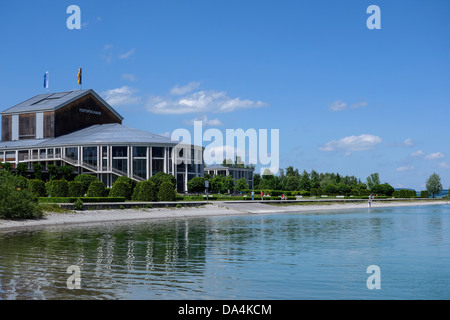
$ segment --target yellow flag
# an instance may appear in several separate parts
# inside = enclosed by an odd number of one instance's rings
[[[82,83],[82,68],[79,68],[78,73],[78,84],[81,85]]]

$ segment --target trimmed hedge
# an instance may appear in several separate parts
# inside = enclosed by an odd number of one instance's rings
[[[74,197],[40,197],[38,199],[40,203],[73,203],[78,199],[82,199],[80,200],[84,203],[99,203],[106,202],[104,203],[113,202],[124,202],[127,200],[123,197],[80,197],[82,198]]]
[[[142,181],[137,184],[134,190],[132,199],[135,201],[141,201],[156,202],[157,200],[157,189],[155,183],[151,181]]]
[[[68,184],[68,196],[71,197],[83,197],[85,193],[84,188],[82,183],[77,181],[70,181]]]
[[[110,192],[110,196],[113,197],[123,197],[130,201],[131,198],[131,190],[129,186],[126,182],[120,181],[116,181],[113,186]]]
[[[103,182],[99,181],[92,181],[89,186],[87,193],[87,197],[95,198],[96,197],[105,197],[106,193],[105,195],[106,188]]]
[[[45,197],[46,195],[46,191],[45,184],[42,180],[38,180],[36,179],[34,180],[29,180],[28,182],[28,186],[29,190],[33,193],[35,197]]]
[[[46,189],[47,193],[50,197],[68,197],[69,193],[68,182],[65,180],[51,180],[45,184]]]
[[[176,199],[176,193],[174,184],[168,181],[166,181],[161,183],[158,194],[158,200],[161,201],[175,201]]]

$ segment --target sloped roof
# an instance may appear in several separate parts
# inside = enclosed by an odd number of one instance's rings
[[[7,109],[0,114],[4,115],[25,113],[40,112],[51,111],[55,111],[61,108],[74,101],[79,99],[88,94],[92,94],[107,108],[112,112],[119,118],[123,121],[123,117],[106,102],[92,89],[87,89],[85,90],[80,90],[45,94],[41,94],[27,100],[12,107]]]

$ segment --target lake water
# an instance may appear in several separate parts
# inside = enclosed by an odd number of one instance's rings
[[[434,206],[353,210],[317,213],[252,215],[246,216],[198,218],[71,227],[59,227],[17,232],[0,232],[0,299],[217,299],[221,300],[244,299],[258,300],[299,299],[450,299],[450,205]],[[69,290],[67,285],[69,265],[80,267],[81,289]],[[371,274],[366,271],[371,264],[379,267],[381,289],[369,290],[366,283]]]

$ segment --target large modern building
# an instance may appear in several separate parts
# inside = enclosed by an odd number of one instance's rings
[[[123,117],[106,102],[94,90],[79,90],[66,92],[38,95],[2,112],[2,140],[0,144],[0,162],[10,162],[13,169],[20,163],[28,163],[30,171],[35,163],[41,163],[44,172],[50,164],[60,165],[72,165],[76,174],[86,173],[95,175],[110,188],[118,176],[126,176],[138,181],[146,180],[159,171],[174,175],[177,180],[177,188],[179,192],[187,191],[187,182],[194,177],[204,175],[203,154],[203,146],[180,145],[178,141],[174,141],[166,137],[122,125]]]

